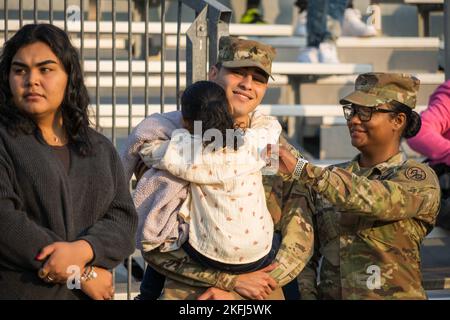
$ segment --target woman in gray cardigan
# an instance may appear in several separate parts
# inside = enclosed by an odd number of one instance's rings
[[[0,59],[0,299],[110,299],[113,295],[112,274],[107,270],[115,267],[134,250],[137,217],[118,155],[109,140],[89,127],[87,111],[89,100],[77,53],[65,32],[55,26],[47,24],[24,25],[10,40],[5,42]]]

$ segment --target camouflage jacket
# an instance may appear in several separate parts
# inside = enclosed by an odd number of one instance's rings
[[[313,251],[313,229],[310,215],[304,216],[302,212],[310,212],[311,204],[307,202],[308,198],[301,186],[294,181],[287,181],[277,174],[270,176],[265,176],[263,181],[266,195],[267,205],[275,224],[275,230],[281,231],[282,239],[281,245],[274,262],[278,265],[270,274],[281,287],[295,278],[305,266],[309,260]],[[214,287],[231,291],[234,287],[237,275],[227,273],[216,270],[204,268],[193,261],[182,249],[174,251],[161,253],[158,249],[143,254],[147,262],[158,271],[174,280],[191,286]],[[291,151],[295,154],[296,150],[291,147]],[[281,138],[282,143],[287,144],[285,140]]]
[[[309,164],[302,174],[302,182],[312,188],[311,196],[314,200],[315,251],[312,259],[298,278],[302,297],[308,299],[425,299],[426,297],[421,281],[420,262],[420,246],[423,239],[432,230],[439,207],[439,198],[440,190],[436,175],[427,165],[411,160],[405,160],[400,152],[387,161],[370,168],[359,168],[358,157],[352,161],[324,169]],[[316,285],[317,273],[320,257],[321,261],[319,286]]]

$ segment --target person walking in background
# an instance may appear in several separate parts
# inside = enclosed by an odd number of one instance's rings
[[[450,230],[450,79],[439,86],[431,96],[426,110],[421,113],[422,127],[416,136],[407,140],[408,145],[414,150],[428,158],[426,160],[435,171],[439,178],[441,189],[441,205],[437,220],[436,225]]]

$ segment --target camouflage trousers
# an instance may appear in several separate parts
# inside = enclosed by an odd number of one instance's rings
[[[166,277],[166,280],[163,293],[159,299],[162,300],[196,300],[198,296],[202,294],[207,289],[204,287],[197,287],[185,284],[175,280]],[[284,300],[284,296],[281,288],[278,288],[272,292],[266,300]],[[243,300],[246,299],[234,292],[232,292],[236,300]]]
[[[162,253],[157,250],[150,252],[142,252],[144,259],[158,272],[166,276],[164,288],[160,300],[196,300],[198,296],[205,292],[212,283],[217,283],[217,276],[218,272],[212,274],[208,272],[192,272],[198,265],[182,250],[178,250]],[[281,288],[276,288],[268,298],[268,300],[284,300],[284,296]],[[226,275],[219,278],[223,285],[230,287],[235,276]],[[197,276],[196,280],[183,277],[180,273],[181,269],[185,271],[190,271]],[[234,292],[236,300],[241,300],[246,299]],[[181,281],[177,277],[184,279],[190,284]],[[223,287],[216,286],[225,290]]]

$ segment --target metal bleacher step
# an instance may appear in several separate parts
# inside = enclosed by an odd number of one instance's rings
[[[300,104],[337,104],[340,98],[354,90],[354,82],[357,76],[358,75],[350,75],[348,76],[337,76],[323,77],[314,81],[301,83],[299,86],[300,96]],[[409,72],[415,75],[421,82],[417,103],[420,105],[426,105],[431,94],[440,84],[444,82],[445,77],[443,73],[439,72],[431,73],[419,73]],[[324,92],[328,93],[325,95],[322,93]]]
[[[260,25],[252,24],[242,24],[232,23],[229,27],[230,35],[249,36],[288,36],[292,35],[293,29],[290,24],[268,24]],[[131,23],[131,27],[133,34],[145,34],[145,22],[137,22],[135,21]],[[148,22],[148,32],[152,34],[161,35],[161,22]],[[116,34],[128,34],[128,21],[116,21]],[[102,33],[112,33],[112,21],[100,21],[99,26],[99,31]],[[89,33],[96,33],[96,21],[84,21],[84,32]],[[165,27],[166,34],[177,34],[177,22],[166,22]],[[67,25],[68,32],[80,32],[81,26],[80,22],[69,21]],[[17,31],[21,25],[19,20],[9,19],[8,24],[8,31]],[[187,22],[185,23],[181,23],[181,34],[185,34],[191,24]],[[64,20],[54,20],[54,24],[60,28],[64,28]],[[0,31],[5,30],[5,22],[2,18],[0,21]],[[23,24],[34,23],[34,20],[23,20]],[[46,20],[41,20],[44,22],[49,22]]]
[[[439,38],[399,37],[384,37],[362,38],[354,38],[340,37],[337,42],[337,47],[339,59],[343,63],[369,63],[373,65],[374,70],[381,72],[403,72],[407,71],[422,72],[435,72],[438,68],[437,60],[439,52]],[[299,52],[299,48],[307,46],[304,38],[284,38],[279,37],[272,39],[264,38],[259,40],[274,44],[277,49],[279,59],[287,61],[295,61]]]
[[[435,72],[438,67],[437,60],[439,52],[440,42],[438,37],[372,37],[368,38],[352,37],[340,37],[337,42],[338,55],[342,63],[372,64],[374,69],[381,72],[391,71],[392,72],[400,71],[429,72]],[[299,53],[299,49],[306,47],[306,38],[295,36],[279,36],[275,37],[259,36],[253,36],[249,38],[271,45],[277,49],[277,61],[297,61],[297,57]],[[166,43],[168,47],[167,52],[167,56],[172,60],[175,56],[176,37],[168,34]],[[180,44],[182,51],[185,46],[185,37],[180,37]]]
[[[343,63],[339,64],[317,63],[308,64],[296,62],[273,62],[272,67],[272,72],[275,74],[290,75],[322,75],[345,74],[355,74],[369,72],[373,69],[369,64],[361,64]],[[124,60],[118,60],[115,64],[117,73],[127,73],[129,69],[128,61]],[[99,66],[101,72],[113,72],[113,64],[112,60],[101,60]],[[145,60],[133,60],[131,69],[142,74],[145,70]],[[97,71],[96,60],[84,60],[84,71],[93,73]],[[148,64],[148,71],[151,73],[159,73],[161,70],[161,63],[158,61],[150,61]],[[176,71],[176,61],[165,61],[164,63],[165,73],[170,73],[174,74]],[[182,60],[180,63],[180,73],[186,73],[186,63]]]
[[[319,124],[329,126],[337,125],[340,126],[345,126],[345,120],[343,116],[342,109],[336,105],[286,105],[278,104],[272,105],[268,104],[264,104],[259,106],[257,110],[261,111],[265,114],[280,117],[292,117],[317,118],[322,119]],[[117,128],[127,128],[130,109],[128,104],[116,104],[115,108],[116,124]],[[106,128],[110,126],[112,122],[113,108],[112,104],[103,104],[99,106],[100,126]],[[145,116],[145,104],[132,104],[131,108],[132,120],[133,126],[137,125]],[[148,114],[160,113],[160,104],[150,104],[148,107]],[[176,105],[174,104],[164,104],[165,112],[176,111]],[[92,116],[92,121],[95,121],[96,105],[90,105],[90,113]],[[419,112],[425,109],[427,106],[418,106],[417,111]]]

